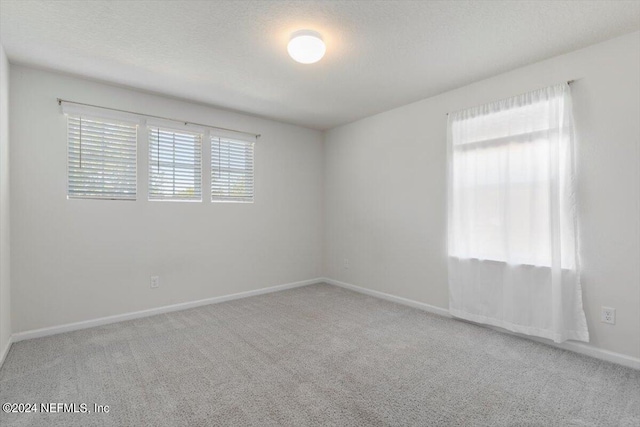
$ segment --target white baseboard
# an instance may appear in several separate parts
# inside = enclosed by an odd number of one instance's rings
[[[8,354],[12,344],[13,340],[13,336],[10,336],[7,343],[4,348],[0,354],[0,368],[1,368]]]
[[[567,350],[592,357],[598,359],[618,364],[635,369],[640,370],[640,358],[637,358],[630,356],[591,346],[590,344],[574,341],[566,341],[562,343],[556,343],[546,339],[542,338],[526,336],[521,334],[511,333],[511,334],[526,338],[562,349]],[[498,328],[493,328],[503,332],[505,330]]]
[[[496,330],[502,332],[533,340],[544,344],[571,351],[613,363],[640,370],[640,359],[630,356],[595,347],[584,343],[573,341],[567,341],[563,343],[555,343],[550,340],[511,332],[500,328],[459,319],[450,315],[449,310],[441,307],[434,306],[409,299],[369,289],[355,285],[327,278],[321,279],[326,283],[361,293],[412,307],[432,313]]]
[[[27,331],[13,334],[12,339],[13,342],[42,337],[83,329],[115,323],[123,321],[135,319],[207,305],[285,290],[323,282],[322,278],[321,278],[290,283],[217,297],[159,307],[155,308],[94,319]]]
[[[326,283],[354,291],[360,293],[394,302],[419,309],[425,311],[447,317],[452,317],[449,313],[448,309],[443,308],[412,300],[373,290],[347,283],[327,278],[321,279]]]

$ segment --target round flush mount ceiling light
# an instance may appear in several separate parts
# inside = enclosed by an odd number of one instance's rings
[[[309,64],[317,62],[324,56],[326,49],[322,36],[318,32],[311,30],[299,30],[292,34],[287,48],[289,55],[297,62],[305,64]]]

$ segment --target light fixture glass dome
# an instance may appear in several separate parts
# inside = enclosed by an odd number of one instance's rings
[[[292,34],[287,48],[289,55],[297,62],[305,64],[310,64],[319,61],[324,55],[326,51],[326,48],[321,36],[318,32],[310,30],[299,30]]]

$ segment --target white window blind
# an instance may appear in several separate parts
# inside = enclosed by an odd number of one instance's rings
[[[80,115],[68,115],[68,198],[75,198],[118,199],[131,200],[136,200],[137,162],[137,125],[130,123],[84,117]]]
[[[211,193],[212,201],[245,202],[253,202],[254,194],[254,143],[215,136],[211,136]]]
[[[149,200],[201,200],[202,165],[201,158],[201,134],[156,127],[149,127]]]

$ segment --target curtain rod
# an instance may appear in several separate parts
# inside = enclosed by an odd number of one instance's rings
[[[571,79],[573,80],[569,80],[566,82],[569,86],[570,85],[576,81],[576,79]],[[445,113],[446,117],[447,116],[451,113],[446,112],[448,113]]]
[[[106,107],[85,103],[78,102],[57,98],[58,105],[61,105],[63,102],[66,103],[85,106],[98,108],[108,110],[131,114],[141,116],[158,119],[171,121],[183,123],[186,125],[192,125],[226,131],[244,134],[253,136],[257,139],[261,138],[261,134],[257,134],[250,132],[233,129],[187,121],[183,120],[152,115],[119,109]]]

